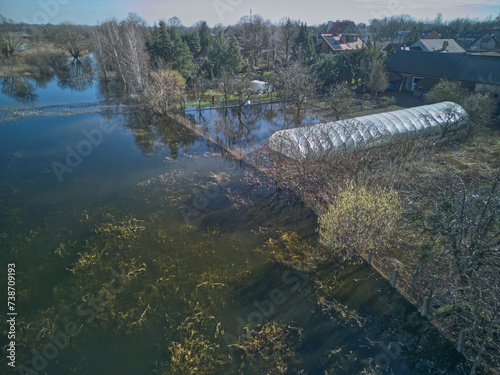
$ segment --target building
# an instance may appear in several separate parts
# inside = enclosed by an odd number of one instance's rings
[[[364,44],[360,36],[361,32],[353,21],[347,20],[342,21],[338,20],[336,22],[330,21],[328,23],[321,31],[316,39],[316,47],[323,53],[336,54],[344,51],[360,49],[364,47]]]
[[[500,56],[492,56],[471,54],[445,53],[431,53],[419,51],[399,51],[388,60],[387,68],[390,73],[392,83],[400,90],[408,90],[415,91],[419,82],[425,79],[446,79],[460,81],[468,90],[479,92],[486,92],[491,93],[496,100],[500,100]]]
[[[421,39],[409,47],[411,50],[429,52],[436,52],[459,53],[467,53],[455,40],[451,39]]]
[[[393,42],[397,44],[404,44],[406,37],[412,32],[410,31],[399,31],[397,35],[394,39]]]
[[[304,127],[283,130],[275,132],[269,139],[269,145],[270,149],[296,161],[303,162],[309,160],[322,160],[333,157],[340,151],[347,149],[365,148],[376,147],[385,143],[410,136],[428,136],[443,135],[447,132],[455,131],[466,127],[468,118],[467,112],[458,104],[451,102],[442,102],[434,104],[364,116],[349,120],[349,127],[343,120]]]
[[[469,51],[480,52],[487,52],[500,51],[500,28],[497,28],[485,33],[469,47]]]
[[[482,37],[483,33],[481,31],[475,30],[470,30],[465,32],[457,38],[456,39],[456,40],[463,48],[467,50],[468,49],[478,40]]]
[[[439,26],[432,29],[423,31],[420,32],[420,38],[423,39],[455,39],[459,37],[459,33],[454,29],[448,26]]]

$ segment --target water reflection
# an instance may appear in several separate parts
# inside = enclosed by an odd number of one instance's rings
[[[125,126],[131,130],[135,138],[135,143],[144,155],[149,155],[151,156],[158,155],[166,145],[172,158],[176,159],[178,155],[180,148],[188,148],[196,142],[196,135],[191,131],[182,125],[167,117],[160,117],[152,116],[145,112],[139,111],[135,111],[129,114]]]
[[[86,56],[80,60],[73,60],[68,63],[64,68],[57,72],[58,82],[58,86],[62,89],[69,89],[77,91],[83,91],[92,86],[93,82],[93,74],[91,66],[92,62],[90,57]]]
[[[263,104],[259,105],[245,106],[244,108],[212,109],[207,109],[199,111],[194,108],[188,108],[185,115],[190,122],[198,124],[202,126],[204,132],[212,138],[219,145],[227,149],[239,148],[248,151],[252,148],[261,144],[266,141],[276,131],[296,126],[296,119],[279,104]],[[303,123],[314,123],[316,120],[306,115],[301,121]]]
[[[38,96],[35,92],[36,90],[36,86],[33,79],[26,77],[3,77],[1,83],[2,81],[2,87],[1,92],[6,95],[12,98],[21,103],[31,103],[37,100]]]

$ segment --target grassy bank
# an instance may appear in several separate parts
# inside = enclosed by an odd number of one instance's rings
[[[0,59],[0,77],[39,77],[49,75],[55,73],[60,67],[65,65],[69,55],[51,44],[41,44],[29,48],[25,50],[17,52],[12,56],[8,57],[2,56]]]

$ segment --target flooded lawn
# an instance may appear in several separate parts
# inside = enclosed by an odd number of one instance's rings
[[[295,267],[293,262],[277,261],[318,248],[315,215],[287,194],[264,188],[252,189],[245,183],[243,170],[249,166],[222,153],[221,149],[171,120],[153,118],[113,105],[107,113],[19,118],[0,123],[0,277],[7,280],[7,264],[16,264],[16,369],[12,374],[159,374],[186,373],[186,363],[199,364],[197,373],[232,374],[282,373],[322,374],[461,374],[462,357],[407,303],[368,266]],[[240,116],[233,110],[227,118],[220,111],[188,112],[188,118],[206,126],[221,143],[245,147],[262,143],[275,131],[292,125],[277,105],[246,108]],[[100,101],[99,86],[94,82],[83,90],[70,90],[52,80],[33,90],[37,100],[21,106],[68,105]],[[20,102],[4,90],[0,100],[1,106],[18,106]],[[1,335],[1,347],[8,345],[7,334]],[[9,328],[5,318],[0,326],[4,334]],[[0,360],[3,369],[7,368],[5,355]],[[8,295],[3,282],[2,295]]]

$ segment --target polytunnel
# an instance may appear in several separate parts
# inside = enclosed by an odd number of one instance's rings
[[[268,141],[270,149],[297,161],[303,161],[309,159],[317,160],[325,157],[332,156],[342,147],[354,148],[362,146],[373,147],[387,140],[394,140],[400,136],[428,136],[446,133],[464,128],[467,123],[468,116],[464,108],[454,102],[442,102],[435,104],[364,116],[356,118],[278,131],[273,134]]]

